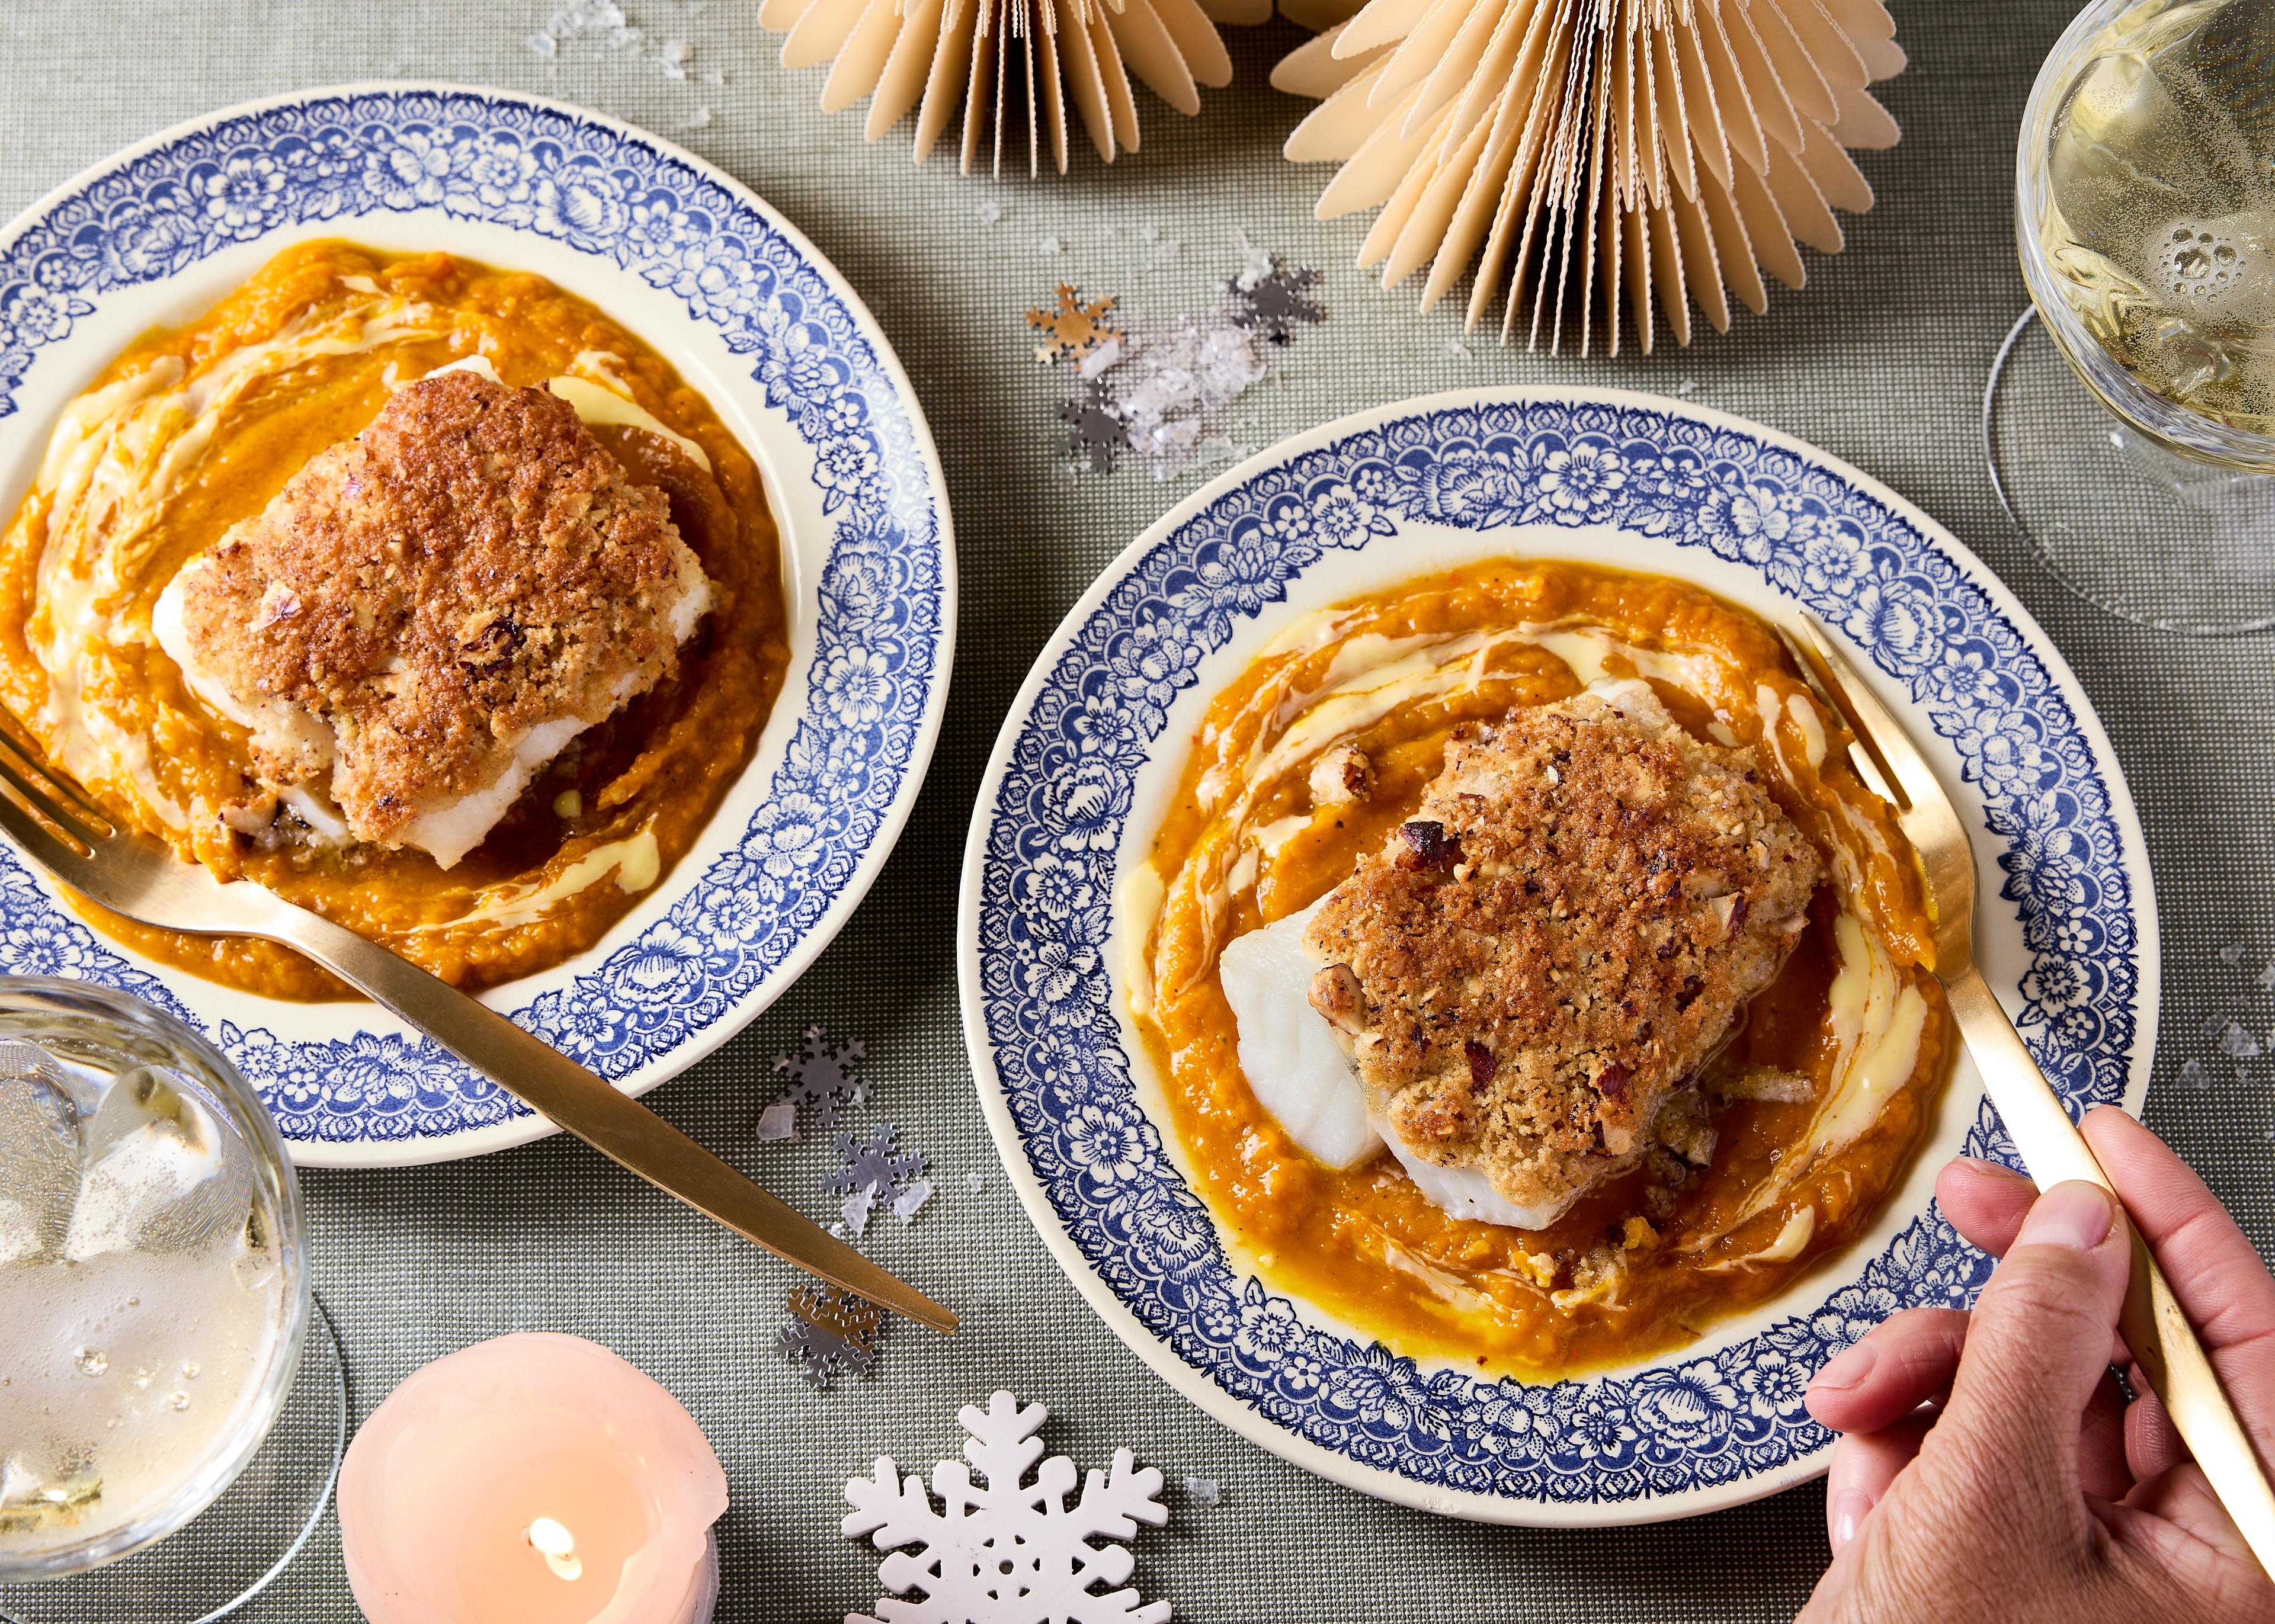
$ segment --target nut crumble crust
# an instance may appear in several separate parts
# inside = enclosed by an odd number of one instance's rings
[[[1723,1042],[1747,1001],[1773,980],[1797,938],[1824,869],[1817,853],[1763,788],[1749,752],[1698,743],[1674,722],[1644,684],[1629,682],[1458,731],[1418,813],[1329,895],[1306,935],[1311,949],[1331,962],[1313,984],[1313,1003],[1351,1042],[1362,1083],[1401,1139],[1431,1162],[1482,1169],[1501,1193],[1523,1205],[1554,1205],[1644,1159],[1663,1109]]]

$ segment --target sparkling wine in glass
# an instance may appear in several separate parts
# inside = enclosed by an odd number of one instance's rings
[[[1985,428],[1994,476],[2014,517],[2065,583],[2117,614],[2153,625],[2211,634],[2275,625],[2275,0],[2095,0],[2063,34],[2039,75],[2025,115],[2018,158],[2017,236],[2034,311],[2011,335],[1986,397]]]
[[[158,1623],[211,1618],[260,1586],[298,1546],[329,1492],[342,1423],[336,1354],[321,1330],[313,1338],[298,1186],[266,1107],[225,1060],[189,1030],[145,1004],[95,986],[0,979],[0,1620]]]

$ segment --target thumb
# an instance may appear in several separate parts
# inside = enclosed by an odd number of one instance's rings
[[[2082,1516],[2079,1460],[2080,1417],[2108,1369],[2113,1333],[2130,1271],[2127,1227],[2112,1197],[2095,1184],[2070,1181],[2041,1195],[1976,1306],[1943,1425],[1977,1468],[1977,1482],[2014,1510],[2063,1502]]]

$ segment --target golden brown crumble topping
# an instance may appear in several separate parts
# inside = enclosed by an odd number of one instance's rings
[[[250,711],[273,715],[279,701],[325,724],[323,729],[255,729],[255,767],[270,790],[311,785],[331,793],[358,838],[386,844],[421,812],[497,781],[530,729],[569,717],[593,724],[676,668],[671,609],[706,585],[658,490],[631,482],[563,399],[457,370],[399,389],[366,431],[311,458],[259,516],[238,525],[182,578],[182,625],[204,671]]]
[[[1799,933],[1822,871],[1818,856],[1763,789],[1748,752],[1697,743],[1672,721],[1644,684],[1629,683],[1544,707],[1518,710],[1493,728],[1459,730],[1418,813],[1330,895],[1308,931],[1308,946],[1331,963],[1314,982],[1313,1004],[1353,1042],[1360,1077],[1401,1139],[1433,1163],[1481,1168],[1505,1196],[1523,1205],[1551,1204],[1639,1160],[1655,1139],[1662,1108],[1721,1045],[1747,1000],[1773,979]]]

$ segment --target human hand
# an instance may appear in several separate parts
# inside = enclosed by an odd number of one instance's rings
[[[2275,1620],[2275,1591],[2135,1366],[2128,1406],[2109,1367],[2131,1362],[2114,1330],[2130,1270],[2123,1215],[2097,1185],[2066,1182],[2038,1198],[2026,1179],[1982,1162],[1957,1160],[1937,1181],[1942,1209],[1969,1242],[2003,1258],[1972,1312],[1919,1308],[1898,1314],[1826,1365],[1806,1394],[1811,1416],[1841,1434],[1829,1470],[1826,1507],[1834,1559],[1801,1617],[1802,1624],[1856,1620],[1877,1624],[2089,1624],[2182,1620],[2196,1624]],[[2089,1115],[2083,1131],[2133,1215],[2205,1348],[2264,1463],[2275,1460],[2275,1282],[2245,1236],[2196,1175],[2149,1130],[2112,1108]]]

